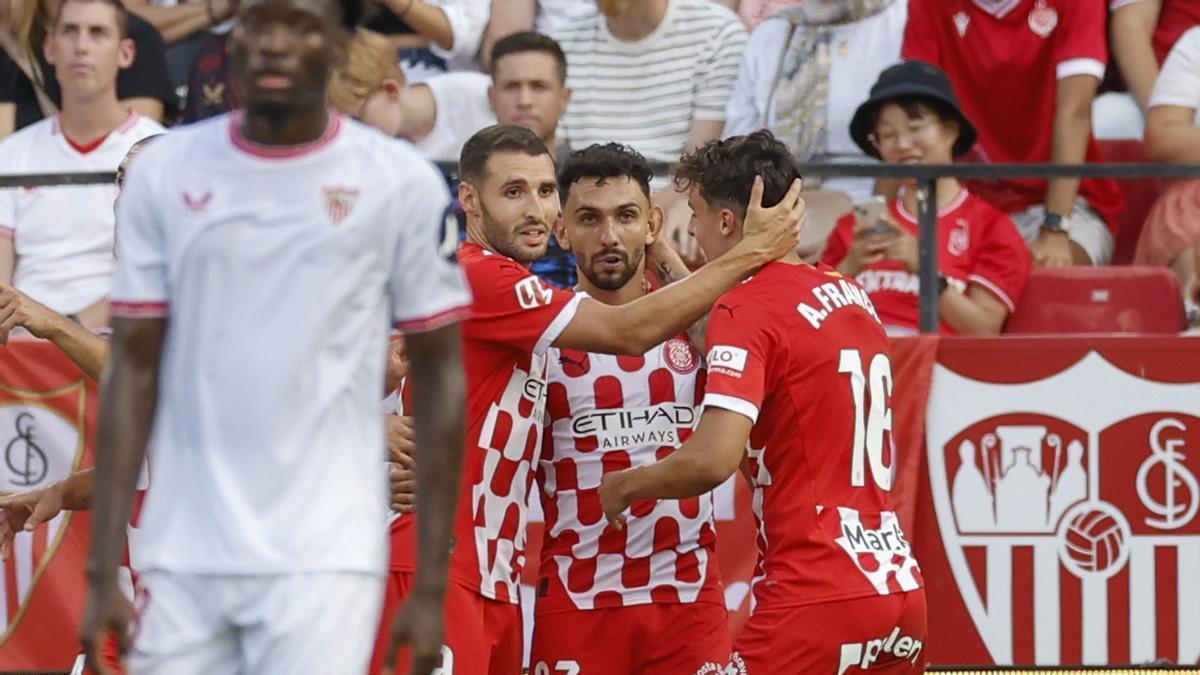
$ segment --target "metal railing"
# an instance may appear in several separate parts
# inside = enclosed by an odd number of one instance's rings
[[[1044,164],[904,164],[858,163],[851,164],[807,163],[799,166],[804,176],[877,178],[911,180],[916,181],[918,198],[919,294],[920,328],[922,333],[937,333],[939,326],[938,308],[937,195],[936,181],[947,176],[967,180],[1051,179],[1060,178],[1098,178],[1131,179],[1200,178],[1200,164],[1116,163],[1072,165]],[[0,188],[75,185],[111,183],[115,177],[111,171],[85,173],[57,174],[0,175]],[[448,177],[457,173],[456,164],[442,162],[437,165]],[[658,164],[653,167],[657,176],[670,175],[670,165]]]

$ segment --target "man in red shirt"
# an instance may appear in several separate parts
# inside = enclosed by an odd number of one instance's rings
[[[1048,162],[1068,164],[1103,161],[1100,149],[1092,134],[1091,107],[1107,61],[1106,14],[1102,0],[911,0],[902,57],[928,62],[946,71],[969,119],[979,128],[978,152],[986,162]],[[973,183],[971,190],[1010,215],[1030,245],[1035,265],[1107,264],[1112,258],[1115,228],[1124,199],[1115,180],[1077,179],[1036,180],[1016,179]]]
[[[531,273],[527,266],[544,254],[552,225],[561,213],[554,161],[542,141],[526,128],[499,124],[480,131],[464,145],[460,162],[459,202],[467,216],[467,240],[458,248],[458,259],[473,293],[472,311],[462,330],[468,394],[466,458],[446,606],[447,645],[443,650],[443,668],[459,673],[513,675],[521,671],[523,638],[518,586],[524,561],[527,502],[540,450],[546,394],[547,352],[551,346],[584,351],[639,356],[681,332],[708,312],[717,297],[767,263],[795,249],[803,207],[798,176],[779,205],[764,210],[755,201],[747,213],[746,238],[721,258],[681,281],[626,304],[614,306],[550,286]],[[404,598],[415,568],[412,515],[399,519],[388,597]]]
[[[745,458],[753,488],[760,554],[751,617],[736,641],[727,674],[792,675],[796,673],[921,672],[926,629],[924,583],[889,498],[894,457],[890,403],[893,384],[889,344],[871,301],[860,285],[825,266],[811,267],[793,253],[764,267],[753,278],[721,297],[712,311],[708,333],[708,376],[702,414],[694,434],[673,454],[654,465],[606,474],[600,490],[603,512],[616,527],[624,527],[627,508],[643,499],[682,499],[708,491],[734,473]],[[797,172],[788,148],[765,132],[710,143],[682,159],[676,181],[689,188],[694,234],[711,261],[735,246],[742,234],[743,189],[758,170],[767,185],[763,203],[771,203]]]
[[[1129,89],[1144,113],[1148,109],[1153,88],[1161,68],[1173,46],[1188,29],[1200,24],[1200,4],[1190,0],[1110,0],[1112,46],[1113,56]]]

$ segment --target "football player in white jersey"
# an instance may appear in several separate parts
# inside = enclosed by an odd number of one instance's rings
[[[684,500],[649,501],[636,506],[625,530],[606,530],[597,492],[604,472],[653,463],[674,451],[692,432],[704,390],[701,351],[680,333],[636,358],[552,347],[548,356],[546,432],[537,476],[546,521],[537,591],[531,660],[534,675],[562,672],[568,665],[581,673],[612,674],[659,672],[693,673],[725,663],[730,647],[728,620],[715,552],[712,494]],[[687,268],[660,235],[664,214],[650,198],[651,167],[639,153],[621,144],[592,145],[569,155],[557,176],[564,212],[556,233],[560,243],[575,254],[580,290],[603,304],[622,305],[648,294],[647,271],[662,285],[687,275]],[[702,338],[704,319],[695,332]]]
[[[440,176],[408,146],[327,111],[325,87],[345,33],[343,8],[331,0],[246,0],[229,42],[246,109],[187,128],[150,147],[130,174],[120,207],[111,353],[101,397],[88,601],[81,634],[92,656],[107,632],[124,642],[133,611],[115,584],[139,466],[149,446],[152,490],[140,515],[138,629],[128,664],[133,673],[271,672],[305,674],[364,671],[379,610],[385,561],[384,428],[377,411],[389,322],[403,330],[422,396],[415,403],[421,479],[432,488],[420,491],[420,573],[401,621],[413,643],[414,672],[429,673],[442,645],[442,607],[456,490],[463,435],[463,385],[456,320],[471,301],[460,272],[439,250],[449,200]]]

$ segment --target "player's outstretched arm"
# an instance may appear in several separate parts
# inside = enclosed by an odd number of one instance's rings
[[[804,213],[804,200],[800,197],[801,183],[797,179],[779,204],[769,208],[762,206],[763,187],[761,178],[756,178],[744,227],[744,238],[730,251],[684,279],[625,305],[610,306],[591,299],[584,299],[570,324],[552,344],[559,347],[606,353],[639,355],[684,330],[707,313],[717,298],[765,264],[785,255],[797,247]]]
[[[463,412],[465,408],[465,383],[461,360],[461,346],[458,324],[452,324],[432,331],[408,334],[406,338],[414,389],[413,413],[416,435],[415,450],[418,454],[415,463],[417,489],[418,564],[414,590],[393,624],[388,663],[393,665],[398,644],[408,642],[411,646],[413,662],[410,672],[423,675],[435,668],[443,642],[443,606],[448,577],[452,533],[458,497],[465,432]]]
[[[624,513],[634,501],[646,499],[682,499],[701,495],[715,488],[737,471],[741,463],[753,424],[752,420],[744,415],[723,408],[707,407],[702,414],[695,433],[677,450],[665,459],[653,464],[603,475],[599,493],[604,514],[613,527],[623,528],[626,518]]]
[[[70,319],[50,309],[9,285],[0,284],[0,344],[6,344],[10,331],[17,326],[24,326],[33,336],[50,340],[90,378],[98,381],[108,357],[108,342]]]
[[[22,531],[32,531],[64,510],[82,510],[90,508],[92,495],[94,470],[90,468],[74,472],[63,479],[44,488],[0,496],[0,560],[6,560],[11,552],[11,546],[16,534]]]
[[[127,651],[129,623],[133,610],[119,588],[117,573],[125,551],[126,529],[132,510],[137,479],[149,439],[157,403],[160,362],[167,325],[166,318],[117,318],[113,322],[110,360],[102,380],[97,438],[92,539],[86,569],[89,585],[88,598],[81,629],[81,639],[90,664],[99,668],[98,650],[106,634],[113,634],[122,655]]]
[[[689,277],[691,272],[678,253],[662,237],[657,237],[646,249],[646,266],[663,287]],[[687,329],[688,338],[700,353],[705,353],[706,337],[708,322],[708,312]]]

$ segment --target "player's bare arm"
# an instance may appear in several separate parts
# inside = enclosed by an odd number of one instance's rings
[[[768,208],[762,206],[763,185],[761,179],[755,179],[745,223],[745,236],[733,249],[686,278],[649,295],[621,306],[610,306],[587,298],[580,304],[576,315],[554,344],[559,347],[618,354],[639,355],[683,330],[706,314],[718,297],[765,264],[793,252],[798,243],[804,212],[804,201],[800,196],[801,182],[796,179],[780,203]]]
[[[688,277],[692,273],[678,253],[662,237],[658,237],[647,246],[647,267],[661,285],[665,286]],[[687,329],[688,338],[701,354],[705,352],[706,338],[708,322],[708,312]]]
[[[114,635],[121,653],[127,652],[129,623],[133,610],[118,586],[117,573],[125,551],[126,529],[133,507],[136,483],[146,450],[157,405],[160,363],[167,324],[166,318],[114,318],[111,342],[112,355],[101,386],[99,422],[97,436],[93,525],[90,550],[86,567],[89,584],[88,597],[80,635],[89,661],[96,668],[99,646],[108,632]]]
[[[0,496],[0,560],[8,560],[15,535],[22,531],[29,532],[56,516],[63,510],[85,510],[90,508],[92,495],[94,470],[90,468],[74,472],[63,479],[43,488],[26,492]]]
[[[417,492],[416,501],[422,516],[418,519],[418,565],[414,591],[394,623],[388,662],[394,664],[396,647],[404,640],[412,646],[412,673],[427,673],[436,665],[443,642],[443,602],[447,585],[452,533],[454,523],[465,433],[463,411],[465,407],[465,381],[462,368],[458,324],[453,324],[433,331],[410,334],[406,337],[414,388],[422,394],[414,400],[415,449],[420,455],[415,471],[419,483],[434,487]]]
[[[646,499],[683,499],[704,494],[719,486],[739,469],[753,424],[751,419],[742,414],[720,408],[708,407],[703,411],[695,433],[675,452],[662,461],[641,467],[605,474],[599,490],[602,508],[612,527],[623,528],[626,518],[624,513],[634,501]]]
[[[91,379],[98,380],[108,357],[108,342],[67,317],[57,313],[9,285],[0,284],[0,344],[5,344],[12,329],[18,326],[24,326],[33,336],[50,340]]]

